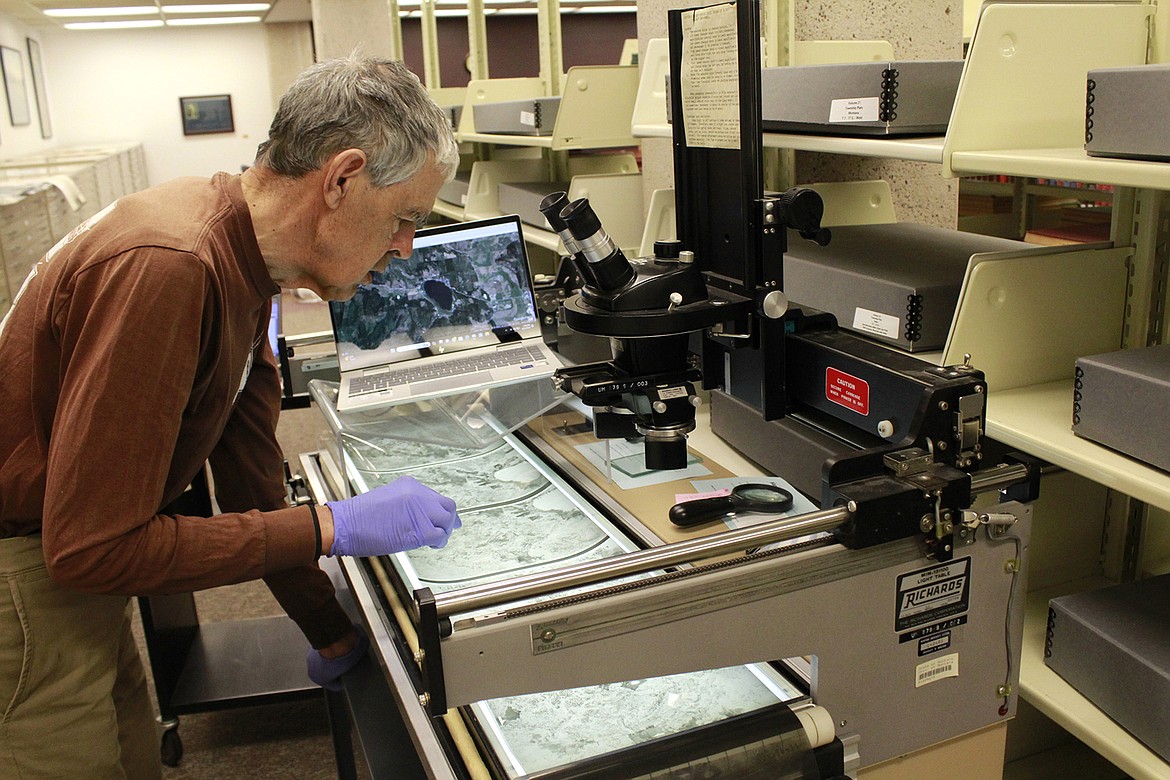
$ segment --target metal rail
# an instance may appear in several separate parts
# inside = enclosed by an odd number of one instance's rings
[[[605,559],[520,577],[504,582],[492,583],[435,595],[435,605],[439,617],[445,617],[562,589],[591,584],[623,576],[642,573],[718,555],[740,551],[835,528],[848,520],[852,514],[847,508],[841,507],[809,513],[795,517],[784,517],[747,528],[727,531],[702,538],[629,553]]]
[[[747,528],[731,530],[701,538],[667,545],[525,576],[502,582],[491,583],[434,595],[437,617],[442,618],[501,605],[521,599],[688,563],[720,555],[738,552],[810,534],[833,530],[851,519],[853,513],[848,507],[842,506],[791,517],[782,517]],[[1004,489],[1026,478],[1028,469],[1021,465],[1000,465],[972,475],[972,494]]]

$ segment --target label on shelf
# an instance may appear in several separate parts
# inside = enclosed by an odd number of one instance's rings
[[[830,123],[868,122],[879,121],[879,98],[875,96],[863,98],[833,99],[831,103],[829,119]]]
[[[900,330],[900,318],[879,312],[859,307],[855,309],[852,327],[856,330],[893,339],[898,339]]]

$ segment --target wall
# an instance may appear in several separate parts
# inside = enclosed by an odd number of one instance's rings
[[[1,87],[0,90],[0,153],[0,159],[44,152],[57,143],[52,139],[42,139],[37,108],[29,68],[27,37],[39,39],[39,33],[3,15],[0,15],[0,45],[15,49],[21,53],[28,96],[28,105],[31,122],[15,128],[11,123],[10,116]],[[42,44],[41,59],[46,64],[47,55]]]
[[[25,50],[24,37],[29,34],[41,41],[54,132],[52,140],[42,142],[36,120],[28,127],[6,128],[0,120],[0,157],[13,157],[49,148],[127,141],[142,141],[151,185],[183,175],[208,175],[218,170],[236,171],[253,159],[257,145],[264,139],[278,98],[288,83],[273,84],[272,61],[282,59],[283,48],[293,47],[298,71],[311,52],[306,25],[253,25],[133,30],[77,31],[43,27],[29,32],[0,16],[0,43]],[[565,65],[617,62],[624,37],[635,37],[633,14],[566,16],[563,23]],[[489,55],[493,75],[510,76],[517,67],[537,76],[536,16],[494,18],[489,25]],[[180,96],[231,93],[236,132],[190,137],[182,135],[178,100]],[[442,20],[453,40],[443,48],[459,48],[451,62],[444,56],[444,84],[466,84],[466,72],[461,65],[467,51],[466,20]],[[421,48],[417,31],[403,30],[407,43],[406,61],[421,76]],[[607,45],[587,46],[601,38]]]
[[[564,69],[579,65],[618,64],[625,39],[637,37],[636,16],[632,13],[615,14],[562,14],[561,19],[562,53]],[[489,16],[486,24],[489,74],[494,78],[525,77],[539,76],[539,58],[537,17],[533,15]],[[469,49],[467,19],[444,17],[436,20],[436,32],[439,48],[442,87],[466,86],[470,77],[465,64]],[[422,78],[423,72],[423,51],[420,21],[412,18],[403,21],[403,61]]]
[[[796,40],[820,40],[877,39],[890,41],[896,58],[908,60],[956,60],[962,58],[962,5],[948,0],[900,0],[896,2],[874,3],[870,0],[793,0],[795,8],[794,36]],[[958,182],[954,179],[944,179],[937,164],[798,152],[796,159],[796,171],[799,182],[820,182],[883,179],[889,183],[898,219],[953,229],[957,223]]]
[[[264,31],[267,39],[269,84],[273,108],[277,107],[280,99],[299,74],[314,63],[314,53],[311,24],[305,20],[296,22],[264,23]]]
[[[269,80],[267,40],[263,25],[92,31],[38,30],[45,67],[55,146],[88,146],[105,142],[142,141],[150,184],[156,184],[183,175],[207,176],[219,170],[236,171],[253,160],[258,143],[265,138],[274,109]],[[235,132],[184,137],[180,119],[179,97],[227,93],[232,97]],[[8,157],[13,149],[0,141],[0,155]]]
[[[381,0],[311,0],[312,26],[315,50],[320,59],[343,57],[355,52],[369,56],[389,57],[393,51],[392,30],[387,4]]]
[[[795,40],[839,39],[875,39],[891,41],[896,57],[907,60],[958,59],[962,56],[962,6],[949,0],[902,0],[880,4],[867,0],[777,0],[769,5],[774,12],[785,13],[792,7]],[[796,156],[796,183],[807,183],[864,179],[884,179],[890,183],[897,219],[953,228],[957,222],[957,181],[941,178],[938,165],[890,160],[878,160],[838,155],[818,155],[801,153]],[[648,196],[653,189],[673,187],[672,145],[669,139],[642,139],[643,176]],[[647,39],[667,37],[667,10],[696,6],[685,0],[639,0],[637,14],[640,52],[645,53]]]

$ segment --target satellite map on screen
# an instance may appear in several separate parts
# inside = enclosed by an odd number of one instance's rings
[[[516,234],[485,235],[472,240],[416,247],[409,259],[392,261],[384,273],[375,273],[370,284],[359,287],[353,301],[333,310],[338,341],[350,343],[360,350],[393,351],[403,347],[426,347],[471,331],[483,333],[536,317],[523,269],[525,256]],[[456,343],[450,348],[457,349],[464,344]],[[464,346],[478,346],[470,341]]]

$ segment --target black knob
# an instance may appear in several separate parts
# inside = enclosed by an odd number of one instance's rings
[[[803,234],[808,233],[810,238],[819,233],[821,229],[820,225],[824,212],[824,205],[821,196],[815,191],[807,188],[795,187],[781,193],[778,199],[780,206],[780,216],[784,224],[788,227],[796,230]]]
[[[653,247],[654,256],[658,259],[675,259],[679,258],[682,247],[682,242],[676,239],[655,240]]]

